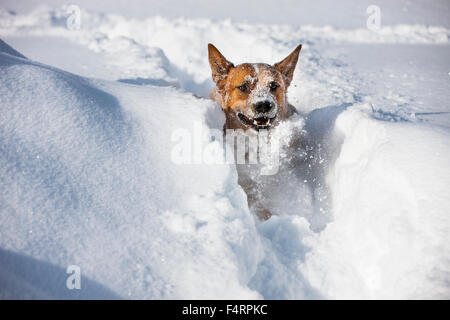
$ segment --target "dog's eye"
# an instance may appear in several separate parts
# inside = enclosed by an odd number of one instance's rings
[[[243,84],[237,87],[241,92],[247,92],[248,90],[248,86],[247,84]]]
[[[269,86],[269,87],[271,91],[275,91],[279,86],[276,82],[271,82]]]

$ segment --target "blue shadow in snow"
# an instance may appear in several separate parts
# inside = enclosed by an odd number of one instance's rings
[[[66,286],[66,281],[70,274],[67,274],[64,268],[23,255],[6,250],[0,248],[0,299],[62,299],[66,300],[79,299],[83,300],[98,299],[112,299],[116,300],[121,298],[110,290],[102,285],[83,276],[81,271],[81,289],[75,289],[69,290]]]
[[[313,191],[322,186],[325,186],[324,180],[324,176],[331,162],[338,151],[334,141],[330,141],[330,134],[336,120],[339,115],[354,103],[345,103],[335,106],[329,106],[316,109],[305,115],[305,124],[304,128],[306,133],[301,142],[300,148],[307,154],[302,158],[298,164],[297,174],[307,181],[310,188]]]

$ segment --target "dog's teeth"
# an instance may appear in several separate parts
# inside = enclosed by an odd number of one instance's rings
[[[257,121],[255,119],[253,122],[254,125],[258,125]]]

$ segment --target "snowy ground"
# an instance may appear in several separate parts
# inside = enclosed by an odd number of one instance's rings
[[[191,5],[187,2],[77,1],[81,11],[80,30],[68,30],[66,9],[60,2],[47,0],[44,7],[37,1],[2,1],[0,13],[0,79],[0,213],[0,298],[233,298],[237,299],[398,298],[450,298],[450,198],[447,191],[450,186],[450,30],[448,1],[379,1],[382,27],[374,32],[366,27],[368,4],[363,1],[331,1],[264,3],[229,4],[206,1]],[[290,179],[289,199],[280,199],[281,214],[261,224],[248,211],[245,193],[238,187],[235,166],[202,164],[180,165],[172,162],[173,133],[183,129],[194,135],[196,123],[203,127],[203,149],[218,147],[209,138],[225,121],[217,105],[207,99],[211,86],[206,43],[212,42],[234,63],[258,61],[272,63],[284,58],[298,43],[304,44],[288,98],[306,118],[288,123],[306,130],[323,149],[324,165],[315,178],[325,180],[331,207],[323,214],[303,203],[311,202],[303,180]],[[82,290],[67,290],[68,265],[79,265],[82,276]]]

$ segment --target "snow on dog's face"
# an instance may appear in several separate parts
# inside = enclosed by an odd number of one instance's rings
[[[224,57],[213,45],[208,44],[209,62],[211,67],[213,80],[216,84],[211,97],[221,105],[226,117],[226,127],[230,129],[268,129],[289,116],[286,98],[287,89],[291,81],[301,48],[301,44],[286,58],[273,66],[261,63],[246,63],[235,66]]]

